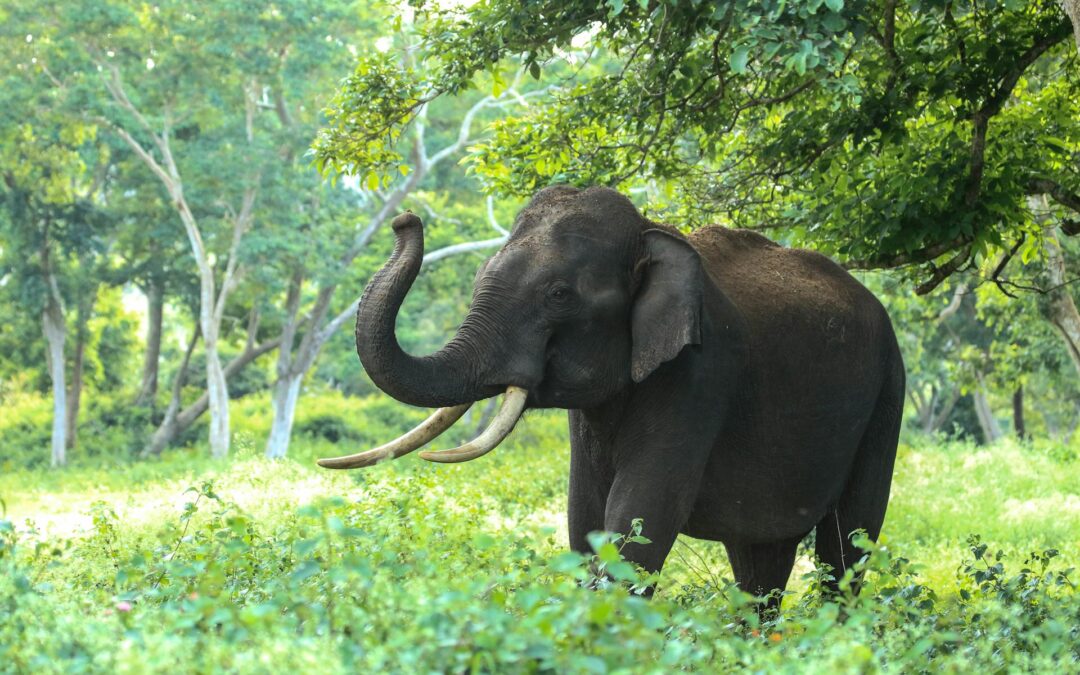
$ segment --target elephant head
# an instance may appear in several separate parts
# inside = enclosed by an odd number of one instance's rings
[[[660,365],[676,357],[685,346],[700,343],[703,273],[698,254],[680,234],[651,224],[622,194],[606,188],[551,187],[539,192],[517,216],[509,241],[478,270],[471,306],[456,335],[438,352],[419,358],[403,352],[395,336],[396,315],[421,266],[423,254],[423,231],[420,219],[409,212],[394,219],[395,246],[392,256],[366,287],[357,315],[356,341],[359,358],[374,383],[399,401],[418,406],[443,407],[420,426],[394,442],[364,453],[319,462],[328,468],[354,468],[410,452],[446,430],[476,401],[507,391],[503,406],[489,428],[475,442],[451,451],[421,453],[433,461],[462,461],[484,454],[504,439],[526,407],[588,408],[605,402],[636,382],[642,382]]]

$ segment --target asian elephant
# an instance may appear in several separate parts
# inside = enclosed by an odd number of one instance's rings
[[[455,337],[436,353],[419,358],[403,352],[394,334],[397,312],[421,265],[424,234],[420,218],[408,212],[394,219],[395,247],[391,258],[366,287],[357,315],[356,344],[361,362],[376,385],[403,403],[442,408],[417,428],[392,443],[358,455],[319,461],[328,468],[353,468],[409,453],[449,428],[473,402],[506,392],[502,408],[487,430],[473,442],[451,451],[420,453],[426,459],[445,462],[471,459],[489,451],[505,437],[525,408],[566,408],[570,425],[569,530],[571,548],[588,554],[587,534],[597,529],[626,533],[639,517],[650,544],[627,544],[623,555],[650,571],[659,571],[679,533],[724,543],[739,587],[756,595],[786,587],[800,540],[816,527],[816,552],[839,573],[859,559],[848,535],[859,527],[876,539],[886,512],[904,398],[905,370],[889,317],[879,301],[853,277],[822,254],[779,246],[753,231],[708,227],[687,235],[645,219],[626,197],[608,188],[578,189],[562,186],[542,189],[518,215],[507,243],[478,270],[471,306]]]

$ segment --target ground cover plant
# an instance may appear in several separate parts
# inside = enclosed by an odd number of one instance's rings
[[[103,456],[58,472],[16,468],[0,477],[5,514],[0,525],[0,669],[15,672],[174,672],[178,664],[197,671],[273,672],[474,671],[526,672],[813,671],[1066,671],[1080,669],[1080,606],[1073,568],[1080,552],[1080,460],[1061,448],[1007,441],[978,449],[967,443],[913,437],[901,445],[892,504],[880,545],[862,541],[867,587],[860,596],[826,600],[819,592],[822,577],[803,548],[782,614],[760,623],[752,599],[735,589],[720,545],[687,539],[678,542],[651,602],[633,592],[646,581],[618,556],[622,538],[596,535],[592,561],[565,551],[564,492],[568,454],[562,414],[531,414],[503,448],[479,462],[437,467],[412,459],[345,475],[314,468],[313,456],[342,450],[366,436],[365,419],[380,433],[405,427],[423,412],[403,410],[388,421],[385,398],[314,397],[293,459],[268,461],[246,439],[266,423],[254,399],[238,409],[237,455],[228,462],[211,461],[199,446],[141,464]],[[347,437],[333,442],[320,436],[334,417]]]

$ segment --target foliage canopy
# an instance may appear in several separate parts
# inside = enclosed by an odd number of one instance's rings
[[[737,226],[780,229],[789,242],[809,242],[862,266],[887,267],[931,261],[953,250],[960,254],[933,273],[925,291],[972,258],[1025,238],[1025,259],[1034,254],[1040,234],[1026,202],[1030,194],[1049,194],[1062,209],[1080,209],[1080,74],[1068,19],[1055,2],[878,2],[859,0],[682,2],[667,0],[516,3],[492,0],[460,9],[417,3],[415,60],[403,64],[384,54],[368,54],[345,84],[317,147],[323,168],[392,164],[396,137],[424,102],[476,86],[485,71],[497,89],[508,63],[554,83],[546,103],[497,122],[492,140],[474,148],[473,167],[497,192],[524,195],[553,182],[653,187],[651,205],[689,227],[719,221]]]

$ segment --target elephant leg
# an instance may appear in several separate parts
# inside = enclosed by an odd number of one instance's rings
[[[887,382],[862,438],[847,483],[835,508],[826,513],[816,527],[816,552],[818,557],[833,568],[833,575],[837,580],[862,556],[862,552],[851,543],[850,532],[862,528],[872,540],[876,541],[883,523],[889,498],[896,449],[900,430],[903,388],[903,370],[898,373],[900,384]],[[858,593],[862,579],[854,579],[853,590]],[[839,587],[835,580],[827,586],[835,593]]]
[[[780,593],[785,589],[794,564],[797,547],[802,537],[777,542],[750,544],[725,544],[736,582],[740,589],[753,595],[762,596],[778,590],[770,596],[760,613],[764,614],[779,610],[781,598]]]
[[[593,553],[587,537],[590,532],[603,530],[605,526],[605,508],[611,481],[605,479],[595,467],[592,459],[599,455],[597,442],[579,411],[569,411],[571,453],[568,504],[568,529],[570,548],[574,551],[587,555]]]
[[[689,516],[697,489],[697,479],[678,470],[666,477],[662,468],[653,466],[649,471],[636,470],[631,466],[617,472],[607,503],[604,522],[605,530],[622,534],[630,533],[634,519],[642,519],[641,535],[650,540],[649,544],[627,543],[622,548],[623,556],[651,573],[660,572],[679,532]],[[646,594],[651,596],[652,588]]]

